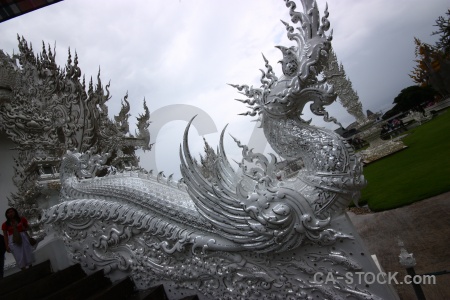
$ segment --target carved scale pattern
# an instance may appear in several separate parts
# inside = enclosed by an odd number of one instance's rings
[[[358,299],[381,299],[363,287],[345,285],[344,281],[336,282],[335,289],[314,283],[314,276],[317,272],[341,274],[360,271],[363,267],[360,261],[369,259],[362,253],[352,253],[350,249],[355,249],[351,239],[343,240],[338,246],[317,248],[314,243],[307,243],[299,249],[278,254],[274,253],[259,254],[251,251],[230,252],[218,251],[209,251],[202,243],[209,242],[197,235],[197,244],[189,240],[198,234],[193,231],[180,228],[176,224],[159,219],[131,206],[102,200],[85,200],[66,201],[48,210],[44,217],[63,236],[71,257],[74,261],[78,262],[87,270],[93,272],[101,267],[107,273],[119,270],[130,274],[138,287],[143,289],[162,283],[166,285],[166,290],[174,298],[180,297],[181,293],[192,294],[192,290],[200,292],[207,299],[309,299],[314,296],[330,299],[343,299],[356,294]],[[359,259],[352,258],[357,254]]]
[[[254,116],[258,115],[267,140],[275,152],[291,164],[301,160],[305,168],[297,174],[297,179],[308,185],[303,194],[314,208],[317,215],[324,216],[341,214],[348,204],[359,199],[360,191],[366,184],[362,171],[361,161],[348,143],[332,131],[312,126],[300,117],[305,106],[309,101],[311,110],[314,114],[324,116],[324,120],[337,123],[335,119],[328,116],[324,106],[331,104],[337,97],[327,78],[335,79],[327,68],[334,67],[328,62],[336,60],[328,55],[331,50],[331,36],[325,34],[329,27],[327,10],[320,24],[315,2],[302,1],[304,13],[295,11],[296,5],[291,1],[285,1],[289,8],[292,22],[301,24],[296,33],[293,27],[285,22],[288,38],[296,43],[296,47],[277,46],[283,53],[282,65],[283,77],[277,78],[265,57],[267,72],[262,71],[261,88],[255,88],[244,85],[232,85],[249,98],[240,101],[249,105],[252,110],[244,114]],[[316,76],[323,71],[324,80],[319,81]]]

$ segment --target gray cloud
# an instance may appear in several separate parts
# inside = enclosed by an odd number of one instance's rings
[[[279,19],[289,20],[289,15],[283,1],[210,1],[206,0],[190,1],[107,1],[67,0],[0,24],[0,48],[9,53],[17,48],[16,33],[23,35],[38,50],[43,40],[53,46],[56,41],[57,59],[61,66],[65,64],[68,48],[78,53],[81,68],[88,78],[96,76],[100,65],[102,82],[106,84],[110,79],[112,98],[109,103],[111,116],[118,113],[121,99],[128,90],[132,106],[131,114],[136,117],[141,113],[144,96],[151,111],[172,104],[187,104],[200,107],[212,117],[219,131],[229,122],[228,131],[245,143],[249,141],[254,125],[249,118],[236,115],[246,110],[245,106],[233,100],[240,97],[236,90],[225,83],[246,83],[259,86],[259,69],[264,67],[262,52],[274,67],[281,57],[274,45],[291,45],[285,35],[285,30]],[[433,43],[432,31],[435,18],[444,14],[449,5],[447,0],[424,1],[418,0],[367,0],[363,1],[345,0],[330,0],[329,5],[331,26],[334,31],[333,46],[362,101],[364,110],[378,111],[387,109],[401,89],[413,84],[408,75],[414,65],[414,36]],[[177,121],[162,128],[155,147],[159,168],[178,175],[178,148],[185,125],[185,121]],[[336,103],[328,109],[346,126],[354,120]],[[203,140],[198,137],[192,137],[193,152],[201,151]],[[239,151],[228,138],[230,157],[239,157]],[[205,137],[213,145],[217,144],[219,134],[215,133]],[[141,155],[141,162],[146,166],[146,153]],[[319,117],[313,119],[318,125],[324,126]],[[319,7],[322,12],[326,3],[321,1]],[[278,66],[275,71],[280,74]]]

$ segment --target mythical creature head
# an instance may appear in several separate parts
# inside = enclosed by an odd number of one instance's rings
[[[315,1],[302,1],[303,8],[304,12],[295,12],[296,6],[295,2],[286,0],[286,6],[290,8],[291,21],[294,23],[300,23],[301,27],[297,27],[298,32],[295,32],[293,27],[286,22],[281,21],[286,27],[288,39],[296,42],[297,46],[288,48],[281,46],[276,46],[283,52],[282,68],[284,75],[291,78],[296,76],[301,80],[304,85],[310,84],[315,82],[317,76],[325,65],[328,58],[328,53],[331,48],[332,33],[328,36],[324,33],[329,30],[330,24],[328,20],[328,10],[326,9],[321,21],[319,21],[319,12]]]
[[[324,106],[332,103],[337,97],[332,88],[323,81],[319,81],[318,77],[326,66],[328,59],[328,54],[331,48],[332,33],[326,36],[325,32],[329,30],[328,12],[326,7],[324,15],[320,20],[319,12],[315,1],[302,0],[303,12],[295,11],[297,5],[292,1],[285,0],[286,6],[290,8],[291,21],[300,25],[296,31],[289,23],[282,21],[286,28],[288,38],[296,43],[296,46],[287,47],[283,46],[276,46],[282,53],[283,57],[280,61],[283,75],[279,80],[273,72],[272,68],[264,56],[267,72],[262,71],[261,88],[255,89],[246,85],[231,85],[241,91],[250,99],[240,101],[250,105],[251,111],[243,114],[253,116],[257,114],[268,117],[277,118],[299,118],[306,103],[312,101],[311,110],[314,114],[324,116],[325,121],[336,121],[334,118],[329,118]]]

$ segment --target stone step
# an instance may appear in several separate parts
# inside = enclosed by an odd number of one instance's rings
[[[4,295],[5,295],[43,278],[50,275],[52,272],[50,261],[45,261],[43,262],[23,271],[13,274],[4,278],[0,280],[0,299],[4,299]]]
[[[130,300],[168,300],[168,298],[165,292],[163,284],[143,291],[138,292],[128,299]]]
[[[194,296],[188,296],[181,299],[179,300],[199,300],[198,296],[196,295],[192,295]]]
[[[0,280],[0,299],[29,300],[27,299],[66,300],[76,300],[80,299],[97,300],[120,300],[124,299],[131,300],[169,300],[162,285],[143,291],[137,291],[131,278],[127,277],[113,284],[104,274],[103,269],[87,276],[79,264],[73,265],[63,270],[53,273],[51,266],[50,261],[46,261],[26,270],[13,274]],[[198,300],[198,297],[194,295],[181,299],[184,300]]]
[[[111,285],[111,281],[105,276],[103,270],[100,270],[96,272],[75,282],[56,292],[48,296],[43,298],[47,300],[62,300],[60,299],[68,300],[72,300],[85,299],[107,287]]]
[[[114,283],[106,288],[89,297],[88,300],[115,300],[128,299],[133,296],[136,292],[134,283],[130,277],[126,277],[126,278]]]
[[[27,285],[23,285],[21,288],[14,291],[5,295],[5,299],[25,300],[42,298],[63,289],[63,288],[76,281],[86,277],[86,273],[84,272],[79,264],[68,267],[65,269],[52,274],[46,276]]]

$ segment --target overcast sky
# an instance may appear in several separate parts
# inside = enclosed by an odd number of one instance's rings
[[[18,51],[16,35],[22,35],[39,51],[43,42],[56,47],[58,64],[65,65],[68,47],[77,52],[81,69],[87,78],[96,77],[100,65],[103,84],[111,80],[112,99],[108,102],[111,117],[119,112],[121,100],[128,90],[131,112],[130,125],[134,128],[135,119],[141,111],[144,97],[151,112],[164,112],[166,119],[178,119],[177,114],[195,114],[184,106],[171,106],[171,110],[163,110],[169,105],[184,104],[200,108],[212,118],[215,126],[206,122],[197,125],[199,131],[213,146],[217,145],[220,130],[229,122],[228,131],[244,143],[248,143],[255,125],[250,117],[237,116],[246,110],[245,106],[233,100],[242,96],[225,83],[249,84],[259,88],[260,68],[264,68],[263,52],[274,68],[281,56],[275,45],[293,45],[286,37],[285,28],[279,20],[289,21],[288,10],[282,0],[230,0],[224,1],[202,0],[190,1],[186,0],[118,1],[67,0],[10,20],[0,24],[0,48],[10,54]],[[374,112],[390,109],[393,100],[403,88],[414,85],[408,75],[414,66],[414,36],[432,44],[437,38],[431,36],[437,17],[445,14],[450,5],[447,0],[329,0],[328,4],[333,35],[333,47],[362,102],[364,111],[369,109]],[[157,137],[152,136],[158,169],[179,177],[178,149],[186,121],[173,121],[162,128]],[[346,126],[355,120],[336,102],[327,110]],[[202,148],[202,138],[192,129],[192,147],[195,154]],[[141,155],[141,163],[146,169],[154,168],[148,152]],[[238,149],[232,145],[226,148],[231,157],[238,157]],[[320,13],[325,9],[325,1],[318,1]],[[319,117],[312,122],[324,126]],[[282,75],[278,66],[275,74]]]

